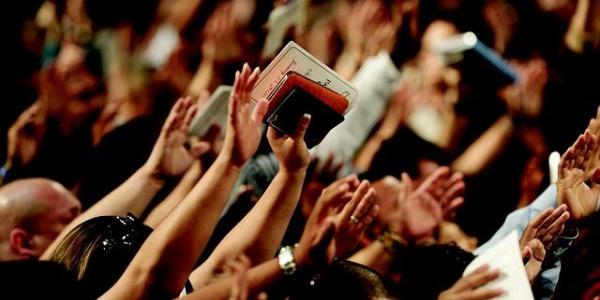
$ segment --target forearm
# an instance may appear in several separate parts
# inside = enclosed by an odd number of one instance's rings
[[[46,260],[66,235],[74,228],[80,224],[95,217],[102,216],[122,216],[130,212],[139,217],[148,205],[151,200],[164,185],[164,181],[156,177],[146,166],[142,166],[141,168],[122,184],[90,208],[77,217],[63,229],[59,235],[45,251],[40,260]]]
[[[461,172],[466,175],[472,175],[477,173],[483,169],[501,153],[508,143],[513,132],[514,127],[509,116],[502,116],[485,132],[472,144],[463,152],[461,156],[452,163],[452,169],[456,171]]]
[[[185,174],[177,185],[173,190],[157,207],[153,209],[144,221],[145,224],[153,228],[155,228],[167,217],[192,189],[201,177],[202,169],[200,161],[196,161]]]
[[[362,62],[363,55],[359,49],[354,50],[352,49],[345,49],[340,55],[337,60],[335,65],[334,70],[344,78],[350,80],[354,76],[356,72],[359,68]]]
[[[117,284],[107,293],[107,297],[117,299],[125,295],[129,298],[140,299],[146,298],[152,290],[164,291],[168,295],[176,296],[181,290],[192,269],[214,229],[231,188],[239,173],[239,167],[232,164],[230,159],[224,155],[220,155],[200,181],[175,209],[158,227],[145,242]]]
[[[187,89],[187,93],[195,96],[200,94],[203,90],[207,90],[211,88],[218,77],[217,68],[213,63],[205,60],[203,60],[200,65],[197,71],[194,75]]]
[[[249,270],[247,274],[248,282],[248,295],[251,300],[258,294],[279,281],[283,279],[283,273],[280,268],[277,259],[272,259]],[[188,300],[199,299],[211,299],[215,300],[220,299],[228,299],[233,285],[235,283],[233,278],[230,277],[197,289],[193,292],[184,298]]]
[[[273,257],[282,239],[299,199],[306,171],[304,170],[292,173],[280,170],[261,198],[248,214],[231,230],[210,256],[207,261],[194,271],[190,277],[193,287],[202,286],[214,276],[214,270],[241,253],[245,254],[249,258],[253,265],[257,265]]]

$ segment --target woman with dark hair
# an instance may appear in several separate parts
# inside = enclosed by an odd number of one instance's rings
[[[129,213],[126,217],[116,216],[102,216],[91,219],[74,228],[62,241],[54,251],[51,260],[64,266],[67,270],[75,275],[83,290],[95,297],[99,296],[111,287],[119,278],[146,239],[152,231],[150,227],[145,225]]]

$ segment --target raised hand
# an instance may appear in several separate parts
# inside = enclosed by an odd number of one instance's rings
[[[250,94],[259,76],[260,70],[257,68],[252,72],[248,64],[244,64],[243,68],[241,72],[236,72],[234,86],[229,101],[229,110],[228,123],[222,153],[232,159],[232,163],[240,168],[256,151],[260,142],[262,129],[262,122],[267,110],[267,103],[264,99],[258,102],[252,111],[252,102],[250,98]]]
[[[524,249],[531,240],[539,240],[547,251],[551,248],[552,244],[564,229],[566,221],[569,219],[569,212],[567,212],[567,205],[563,204],[556,208],[549,208],[539,214],[529,222],[522,235],[519,242],[521,249]]]
[[[539,274],[541,270],[542,264],[546,254],[546,250],[543,243],[538,239],[532,239],[527,242],[527,244],[522,247],[522,256],[525,264],[525,268],[528,279],[531,284],[536,279]]]
[[[459,208],[464,202],[464,198],[461,196],[464,194],[465,186],[462,173],[458,172],[451,173],[450,169],[447,167],[440,167],[429,176],[425,180],[419,187],[417,191],[426,191],[441,204],[444,217],[451,218],[454,214],[457,208]]]
[[[580,135],[576,141],[562,156],[559,166],[559,174],[557,184],[557,193],[558,203],[566,203],[570,213],[575,220],[580,220],[586,218],[597,210],[598,200],[600,196],[600,169],[596,169],[590,181],[586,183],[585,171],[590,163],[592,154],[598,146],[596,139],[588,130],[582,135]]]
[[[163,176],[177,176],[183,174],[192,164],[197,157],[210,149],[210,145],[204,142],[194,141],[190,147],[185,146],[188,136],[188,129],[193,118],[196,112],[196,107],[190,97],[179,99],[172,108],[163,126],[160,134],[149,158],[144,167],[149,169],[152,173],[156,173]]]
[[[438,296],[438,300],[481,300],[492,299],[503,294],[503,291],[499,289],[492,289],[478,288],[494,280],[500,276],[500,272],[496,270],[489,270],[489,266],[482,266],[471,273],[461,278],[449,289],[443,292]]]
[[[336,231],[333,242],[330,246],[330,253],[335,257],[343,258],[348,256],[358,243],[360,238],[365,230],[373,221],[377,216],[379,212],[379,207],[376,203],[376,194],[374,190],[367,181],[363,181],[354,192],[351,199],[343,208],[341,212],[334,216]]]
[[[272,128],[268,129],[267,136],[272,149],[279,162],[280,169],[291,173],[306,169],[310,161],[308,149],[304,140],[304,136],[309,125],[310,121],[310,115],[304,115],[301,119],[294,133],[290,135],[283,134]]]
[[[443,218],[443,212],[440,203],[425,188],[421,188],[414,190],[411,178],[404,172],[402,175],[402,183],[398,197],[399,204],[397,214],[393,221],[390,225],[390,229],[408,240],[417,240],[423,237],[429,236],[435,228],[439,225]]]

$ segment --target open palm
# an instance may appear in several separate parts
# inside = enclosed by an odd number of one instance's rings
[[[260,142],[262,130],[262,122],[267,110],[267,104],[266,100],[259,101],[254,109],[250,98],[250,94],[259,76],[260,72],[258,68],[251,72],[249,65],[245,64],[241,72],[236,72],[234,85],[230,98],[228,123],[223,150],[226,154],[231,156],[233,163],[240,168],[256,151]]]
[[[193,142],[189,148],[185,146],[188,136],[187,131],[193,118],[197,110],[191,98],[181,98],[175,104],[166,120],[148,161],[147,164],[152,170],[166,176],[177,176],[183,174],[192,164],[195,159],[201,154],[210,148],[208,144],[201,142]]]
[[[559,166],[559,177],[557,183],[557,195],[559,203],[566,203],[570,212],[575,220],[580,220],[590,215],[596,211],[598,199],[600,195],[600,183],[593,181],[598,179],[594,178],[588,183],[585,179],[585,171],[591,159],[591,156],[597,146],[596,138],[588,130],[582,135],[580,135],[576,142],[567,150],[561,159]]]

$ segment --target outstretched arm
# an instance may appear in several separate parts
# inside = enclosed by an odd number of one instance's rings
[[[270,127],[268,133],[268,138],[280,165],[279,171],[259,201],[245,217],[232,229],[216,248],[207,260],[191,274],[190,281],[194,287],[201,287],[215,275],[215,270],[220,268],[223,264],[243,252],[255,266],[273,257],[281,241],[299,199],[309,160],[308,150],[304,141],[304,135],[308,127],[310,116],[305,116],[300,122],[296,131],[293,135],[281,135]]]
[[[266,101],[260,101],[253,112],[249,95],[259,75],[258,68],[252,72],[246,63],[241,73],[237,72],[232,94],[230,98],[228,125],[223,149],[213,164],[199,182],[179,205],[169,215],[148,238],[119,280],[102,298],[107,299],[143,299],[153,295],[168,297],[174,297],[178,295],[214,229],[229,193],[239,173],[240,168],[256,152],[261,134],[261,123],[266,111]]]
[[[94,217],[108,215],[124,215],[130,212],[139,217],[148,205],[151,200],[162,187],[164,183],[163,177],[180,175],[187,170],[198,155],[207,149],[205,144],[197,143],[187,150],[184,146],[188,127],[197,109],[190,98],[177,100],[164,124],[158,139],[147,162],[115,190],[110,193],[89,209],[84,212],[70,223],[53,242],[44,253],[41,258],[43,260],[48,259],[50,255],[66,235],[76,226]]]

